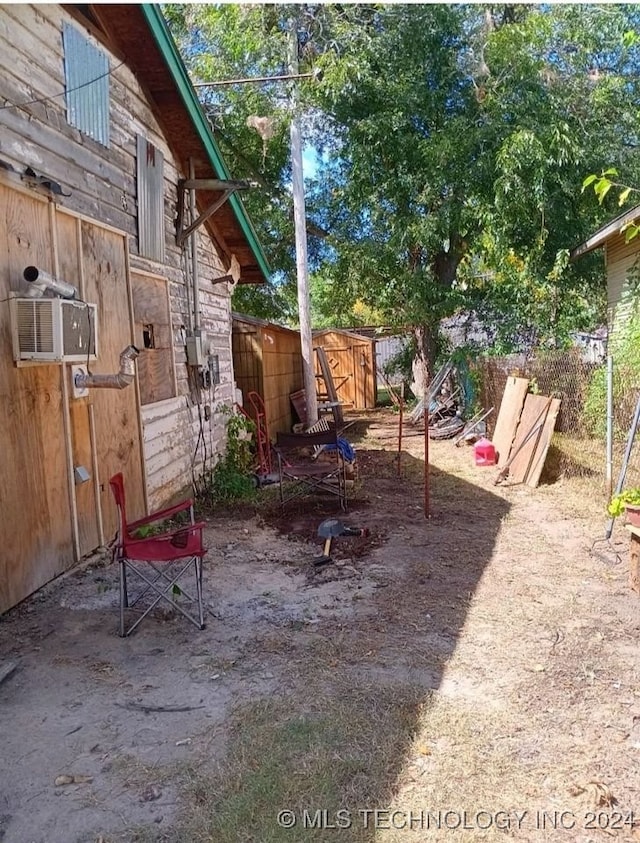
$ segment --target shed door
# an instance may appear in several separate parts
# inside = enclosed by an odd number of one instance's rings
[[[344,343],[339,344],[332,338],[331,342],[323,343],[330,371],[331,370],[338,399],[347,407],[362,409],[375,406],[374,386],[371,356],[371,346],[361,342],[351,342],[347,339]],[[323,379],[319,376],[318,385],[322,398],[326,397],[325,385]],[[316,373],[321,376],[321,370],[316,354]]]

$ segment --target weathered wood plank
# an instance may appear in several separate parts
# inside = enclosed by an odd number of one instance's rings
[[[561,404],[561,399],[553,398],[548,409],[544,423],[536,449],[532,457],[530,467],[525,478],[526,484],[534,488],[538,486],[543,469],[549,447],[553,436],[555,426]]]
[[[506,383],[492,440],[497,453],[498,465],[503,466],[507,461],[509,457],[528,390],[529,382],[526,378],[509,377]]]
[[[8,307],[0,309],[0,451],[10,457],[5,460],[0,488],[0,510],[2,514],[2,552],[0,556],[0,613],[14,605],[73,563],[70,508],[67,482],[66,447],[62,417],[61,367],[54,365],[20,368],[14,367]],[[51,272],[53,250],[47,204],[0,185],[0,298],[6,298],[11,289],[17,289],[25,266],[32,264]]]
[[[111,537],[117,529],[117,515],[107,480],[121,470],[125,477],[128,510],[131,518],[143,516],[145,510],[144,491],[142,479],[143,467],[135,388],[128,387],[121,390],[95,389],[90,391],[90,399],[94,406],[98,460],[101,472],[100,484],[105,536]],[[98,321],[100,336],[100,357],[92,367],[94,373],[112,373],[118,371],[120,352],[131,342],[133,333],[129,309],[129,292],[124,238],[84,222],[81,227],[83,260],[88,300],[98,303]]]
[[[541,440],[544,424],[551,407],[552,400],[548,396],[527,394],[516,432],[511,452],[515,455],[509,467],[509,478],[516,483],[524,483],[531,469],[533,458]]]

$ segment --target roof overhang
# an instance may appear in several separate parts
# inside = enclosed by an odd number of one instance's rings
[[[640,217],[640,205],[625,212],[601,227],[583,243],[573,249],[570,253],[570,258],[572,261],[604,245],[606,241],[615,236],[619,235],[627,225]]]
[[[87,24],[93,24],[92,30],[133,72],[147,95],[150,104],[182,173],[188,176],[192,162],[196,179],[230,180],[230,175],[182,60],[158,4],[95,4],[64,7]],[[205,224],[226,263],[230,265],[234,254],[241,268],[240,283],[262,283],[270,278],[270,269],[256,232],[239,196],[234,192]],[[204,209],[213,205],[224,194],[220,191],[197,190],[198,208]]]

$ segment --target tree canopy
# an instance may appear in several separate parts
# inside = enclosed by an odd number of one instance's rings
[[[493,330],[496,343],[505,349],[526,337],[539,342],[562,342],[569,332],[603,318],[603,273],[595,257],[572,266],[567,252],[612,212],[613,201],[599,204],[582,187],[586,175],[611,165],[631,184],[640,183],[637,115],[640,48],[631,34],[639,21],[636,6],[609,6],[352,5],[166,6],[165,13],[196,83],[285,74],[287,27],[297,28],[301,70],[322,69],[322,79],[298,82],[305,137],[316,162],[307,186],[313,312],[319,321],[355,324],[358,314],[417,330],[426,362],[433,363],[439,320],[460,310],[473,311]],[[292,213],[288,140],[289,100],[286,82],[228,85],[199,89],[221,146],[235,176],[257,178],[263,187],[244,198],[277,271],[277,286],[269,291],[253,290],[238,304],[260,315],[295,315]]]

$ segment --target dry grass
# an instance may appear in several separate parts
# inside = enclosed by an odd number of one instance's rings
[[[398,759],[403,758],[412,740],[423,695],[416,688],[382,688],[377,685],[355,687],[349,683],[328,688],[314,688],[315,693],[299,693],[295,699],[262,701],[241,707],[236,713],[227,757],[215,772],[204,776],[200,770],[190,770],[185,779],[188,807],[173,840],[197,843],[239,843],[251,841],[273,843],[295,839],[326,840],[327,828],[305,827],[305,812],[310,826],[316,811],[326,811],[326,817],[333,818],[346,806],[385,805],[395,785]],[[298,820],[295,831],[278,826],[277,815],[280,810],[292,810]],[[370,830],[353,827],[349,839],[355,841],[373,840]]]
[[[371,506],[357,514],[384,521],[390,542],[357,564],[383,567],[377,590],[367,597],[369,611],[345,624],[323,621],[309,628],[272,630],[245,643],[237,658],[246,672],[265,664],[280,677],[279,697],[243,700],[225,726],[227,754],[215,760],[205,754],[178,773],[185,804],[179,824],[162,839],[172,843],[297,843],[334,840],[367,843],[521,840],[573,843],[638,840],[637,831],[627,822],[615,829],[587,829],[588,811],[627,818],[639,800],[640,672],[637,656],[637,604],[627,591],[622,570],[593,561],[588,549],[607,518],[591,481],[579,473],[533,490],[521,486],[493,485],[496,470],[476,468],[470,449],[455,449],[450,442],[432,443],[433,517],[427,523],[422,515],[422,439],[406,439],[402,480],[398,480],[392,438],[365,431],[358,447]],[[294,811],[296,827],[280,828],[276,818],[280,810]],[[552,828],[554,812],[563,812],[574,828]],[[126,780],[138,787],[136,770],[126,772]]]

